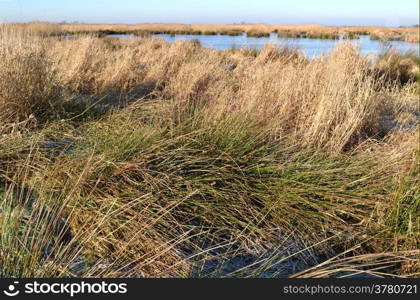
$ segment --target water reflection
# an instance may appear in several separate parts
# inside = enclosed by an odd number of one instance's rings
[[[244,48],[261,49],[265,44],[269,42],[275,45],[283,45],[287,44],[291,47],[296,47],[304,51],[308,57],[320,56],[322,54],[327,54],[333,49],[335,45],[343,40],[342,38],[339,40],[317,39],[299,38],[290,39],[277,37],[277,34],[272,34],[268,37],[254,38],[256,37],[248,37],[244,34],[239,36],[215,35],[179,35],[157,34],[152,36],[163,38],[170,43],[180,39],[189,40],[199,40],[202,46],[214,48],[220,50],[225,50],[233,47],[240,48]],[[370,53],[378,54],[385,46],[383,42],[375,40],[370,40],[370,36],[360,36],[360,39],[351,41],[360,45],[360,51],[363,56]],[[402,41],[394,41],[386,43],[399,51],[403,52],[412,51],[419,54],[419,43],[410,43]]]

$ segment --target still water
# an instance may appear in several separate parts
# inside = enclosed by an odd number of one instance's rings
[[[269,42],[275,45],[287,45],[300,49],[309,57],[314,57],[329,53],[337,43],[341,42],[343,40],[313,39],[307,39],[301,38],[295,39],[279,38],[276,34],[272,34],[268,37],[254,38],[256,37],[247,37],[246,34],[239,36],[215,35],[177,35],[173,36],[166,34],[157,34],[153,36],[163,38],[170,43],[180,39],[189,40],[195,39],[199,40],[202,46],[214,48],[220,50],[224,50],[232,48],[232,47],[241,48],[261,49],[265,44]],[[360,51],[363,56],[370,53],[376,54],[382,51],[386,45],[379,41],[374,41],[370,40],[370,36],[361,36],[359,40],[352,40],[352,42],[360,45]],[[419,43],[411,43],[400,41],[394,41],[386,43],[401,52],[413,51],[415,53],[419,54]]]
[[[270,37],[263,37],[259,38],[253,37],[248,37],[244,34],[240,36],[216,35],[180,35],[156,34],[152,37],[162,38],[171,44],[177,40],[196,40],[200,41],[201,45],[208,48],[214,48],[220,50],[232,49],[232,47],[254,49],[262,49],[267,43],[271,43],[275,45],[287,45],[292,48],[297,48],[304,52],[308,58],[318,57],[322,54],[326,54],[330,53],[337,43],[343,42],[342,38],[339,40],[319,39],[297,38],[289,39],[285,38],[281,38],[276,34],[270,34]],[[394,41],[385,43],[375,40],[370,40],[370,36],[360,36],[359,40],[351,40],[351,42],[359,45],[361,55],[372,54],[378,54],[386,48],[391,47],[403,53],[408,52],[412,52],[418,55],[420,50],[419,43],[410,43],[402,41]],[[121,34],[107,35],[110,37],[129,38],[134,35]]]

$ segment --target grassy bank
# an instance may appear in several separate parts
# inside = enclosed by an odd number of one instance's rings
[[[160,39],[136,38],[124,40],[83,36],[68,40],[4,25],[0,30],[0,214],[0,275],[7,277],[77,276],[128,277],[324,277],[363,273],[372,276],[419,276],[419,233],[418,130],[419,72],[418,57],[388,52],[373,62],[357,53],[351,44],[340,43],[329,56],[308,60],[298,50],[267,45],[261,52],[239,49],[220,51],[202,48],[199,44],[182,41],[169,44]]]

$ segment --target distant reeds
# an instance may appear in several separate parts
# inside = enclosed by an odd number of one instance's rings
[[[266,37],[271,33],[275,33],[284,38],[299,38],[330,39],[337,40],[341,35],[348,39],[357,39],[358,36],[371,35],[373,40],[377,40],[379,36],[390,40],[413,42],[419,42],[419,27],[412,27],[396,28],[367,26],[339,27],[312,25],[271,25],[273,26],[258,24],[224,25],[194,25],[172,24],[149,24],[127,25],[111,25],[99,24],[95,25],[79,24],[59,24],[40,22],[34,22],[25,24],[14,24],[14,26],[37,34],[43,36],[59,36],[77,34],[92,34],[98,36],[103,36],[115,34],[131,34],[139,36],[146,36],[157,34],[180,35],[219,35],[239,36],[247,33],[253,37]]]
[[[351,40],[360,39],[360,35],[358,33],[354,32],[347,32],[343,35],[343,39],[344,39],[347,40],[345,39]]]
[[[247,37],[253,37],[257,38],[268,37],[270,36],[270,33],[266,32],[261,32],[251,31],[246,33]]]
[[[239,36],[243,35],[243,31],[239,30],[227,30],[225,31],[221,31],[220,34],[222,35],[235,36]]]

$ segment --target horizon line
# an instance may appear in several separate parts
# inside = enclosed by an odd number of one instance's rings
[[[33,21],[19,22],[9,22],[5,21],[0,22],[0,24],[4,23],[9,24],[16,24],[39,23],[47,23],[63,25],[128,25],[126,26],[135,25],[144,25],[148,24],[159,25],[188,25],[186,26],[201,25],[213,26],[222,25],[252,25],[275,26],[313,26],[336,27],[376,27],[395,28],[399,28],[420,27],[420,24],[394,26],[380,25],[328,25],[316,23],[310,23],[290,24],[284,23],[280,24],[272,24],[253,22],[245,22],[223,23],[189,23],[167,22],[154,22],[132,23],[106,23],[108,22],[100,23],[95,22],[95,23],[80,21],[61,21],[59,22],[49,21],[31,20]]]

